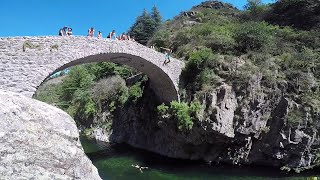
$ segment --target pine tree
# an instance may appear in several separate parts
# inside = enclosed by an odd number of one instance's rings
[[[155,21],[156,25],[157,28],[160,24],[161,26],[162,18],[159,11],[158,10],[156,6],[155,5],[152,9],[152,13],[151,16],[154,21]]]
[[[151,15],[150,15],[145,8],[142,14],[143,15],[138,16],[136,21],[131,28],[130,27],[129,33],[136,41],[144,45],[146,45],[149,40],[153,35],[158,27],[161,23],[161,16],[158,10],[154,7]]]

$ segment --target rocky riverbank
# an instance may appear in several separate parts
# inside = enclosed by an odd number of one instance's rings
[[[26,97],[18,94],[4,91],[0,91],[0,130],[0,175],[1,179],[81,179],[85,180],[89,179],[96,180],[100,179],[97,169],[92,164],[85,154],[79,140],[79,135],[78,130],[74,121],[71,117],[61,110],[47,104]]]

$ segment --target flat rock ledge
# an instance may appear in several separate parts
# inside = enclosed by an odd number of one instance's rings
[[[0,179],[71,179],[96,180],[101,179],[96,168],[85,154],[81,145],[79,138],[79,132],[73,119],[68,114],[57,108],[21,95],[6,91],[0,90]]]

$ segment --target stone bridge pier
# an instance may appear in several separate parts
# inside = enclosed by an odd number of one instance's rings
[[[152,88],[157,96],[164,102],[168,102],[179,99],[178,88],[180,74],[185,65],[182,61],[172,58],[170,64],[162,65],[165,57],[163,54],[132,41],[117,41],[106,39],[102,39],[83,37],[69,37],[48,36],[44,37],[12,37],[0,38],[0,89],[20,93],[31,98],[41,83],[49,76],[68,67],[80,64],[106,61],[130,66],[142,72],[148,76],[150,80]]]

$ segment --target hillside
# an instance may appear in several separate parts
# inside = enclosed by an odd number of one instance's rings
[[[264,19],[269,22],[273,24],[276,24],[284,26],[290,26],[294,27],[298,29],[307,30],[318,29],[319,31],[320,25],[320,4],[318,0],[292,0],[290,1],[286,0],[284,1],[278,1],[272,5],[270,10],[266,15]]]
[[[251,10],[240,11],[230,5],[215,1],[208,1],[194,7],[189,11],[182,13],[171,21],[167,21],[148,43],[157,47],[165,46],[172,48],[176,56],[180,58],[185,59],[188,63],[185,73],[186,77],[184,86],[188,91],[188,96],[194,96],[194,93],[204,90],[209,86],[219,83],[237,84],[238,88],[247,83],[252,75],[260,74],[262,79],[262,85],[266,88],[274,90],[282,86],[286,86],[285,91],[289,94],[293,94],[306,97],[317,92],[319,74],[316,69],[319,65],[320,37],[319,31],[315,29],[308,31],[300,30],[287,26],[282,26],[284,23],[277,25],[271,25],[264,21],[251,20],[250,15],[255,15]],[[281,1],[271,5],[262,5],[261,13],[268,17],[273,16],[275,11],[279,12],[279,7],[281,3],[289,5],[288,1]],[[284,16],[290,12],[285,9],[281,11]],[[313,19],[320,18],[319,14],[315,13]],[[320,2],[313,4],[314,8],[318,6]],[[315,24],[307,26],[316,26],[317,22]],[[254,8],[259,10],[259,6]]]
[[[219,153],[222,149],[211,147],[211,151],[217,152],[223,162],[258,164],[281,166],[283,170],[292,168],[297,171],[318,165],[318,131],[320,127],[320,98],[319,85],[320,75],[319,71],[320,63],[320,32],[317,28],[320,15],[316,9],[320,6],[320,1],[301,1],[298,9],[295,1],[284,0],[268,5],[256,3],[248,4],[245,11],[240,11],[230,5],[215,1],[208,1],[201,4],[167,22],[160,28],[148,43],[157,47],[165,46],[173,49],[174,55],[187,61],[187,65],[184,71],[181,85],[183,100],[191,107],[193,103],[198,102],[202,103],[202,110],[197,114],[191,115],[189,122],[184,122],[186,129],[190,129],[192,135],[197,128],[212,129],[231,138],[229,143],[213,143],[214,145],[231,147],[230,156]],[[163,114],[175,112],[172,105],[165,109]],[[302,14],[312,18],[300,23]],[[172,115],[178,119],[180,115]],[[204,143],[209,140],[200,140]],[[295,12],[295,16],[290,16]]]

